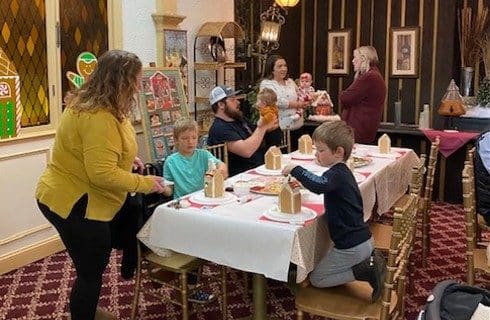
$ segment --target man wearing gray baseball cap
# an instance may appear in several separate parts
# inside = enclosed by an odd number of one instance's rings
[[[215,114],[215,118],[208,134],[208,144],[211,145],[226,143],[229,154],[229,170],[230,176],[256,167],[264,163],[265,148],[262,143],[266,133],[278,127],[278,120],[265,124],[261,117],[257,123],[257,127],[253,125],[244,118],[237,95],[241,91],[235,91],[231,88],[226,86],[217,86],[211,90],[209,97],[209,101]]]

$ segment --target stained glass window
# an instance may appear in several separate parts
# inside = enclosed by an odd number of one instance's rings
[[[20,77],[21,87],[21,102],[23,106],[22,125],[24,127],[46,124],[49,122],[48,84],[47,69],[46,36],[46,27],[45,4],[45,0],[2,0],[0,3],[0,45],[9,58],[14,64]]]
[[[55,68],[61,75],[63,96],[70,88],[65,75],[67,71],[77,72],[76,61],[78,56],[81,52],[88,51],[93,53],[97,56],[108,50],[107,0],[59,0],[60,12],[59,20],[61,51],[61,66],[49,66],[47,58],[46,17],[46,0],[0,0],[0,46],[15,66],[20,77],[21,83],[21,102],[23,107],[22,122],[22,127],[28,127],[49,124],[50,120],[50,109],[48,97],[48,68]]]

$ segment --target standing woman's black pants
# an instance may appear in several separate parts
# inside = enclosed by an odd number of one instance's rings
[[[57,230],[74,264],[77,276],[73,285],[70,297],[70,311],[72,320],[89,320],[94,319],[102,283],[102,275],[109,261],[111,250],[111,236],[109,222],[105,222],[90,220],[84,218],[87,205],[87,195],[83,195],[80,199],[74,206],[67,219],[64,219],[52,211],[46,206],[38,201],[38,205],[41,211],[48,220]]]

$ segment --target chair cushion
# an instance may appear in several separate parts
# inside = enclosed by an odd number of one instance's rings
[[[477,214],[478,226],[480,230],[483,230],[490,231],[490,226],[486,225],[486,223],[483,216],[479,214]]]
[[[382,305],[381,299],[374,303],[371,302],[372,287],[366,282],[354,281],[341,286],[330,288],[316,288],[311,286],[304,288],[300,288],[296,296],[296,308],[311,314],[338,319],[379,319]],[[392,290],[391,300],[390,313],[394,310],[397,302],[397,295]]]
[[[388,251],[390,247],[391,238],[392,232],[392,226],[386,225],[379,223],[370,223],[369,226],[371,232],[374,238],[375,246],[375,248],[377,248],[384,251]]]
[[[171,255],[166,257],[162,257],[152,252],[144,256],[144,259],[156,265],[157,265],[163,269],[178,273],[182,272],[186,272],[194,270],[200,266],[204,263],[201,259],[191,256],[179,253],[175,253]]]
[[[486,249],[475,249],[474,252],[474,268],[477,269],[485,271],[486,273],[490,273],[490,267],[488,264],[486,253]]]

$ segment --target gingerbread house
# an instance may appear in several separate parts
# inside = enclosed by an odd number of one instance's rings
[[[306,135],[302,135],[298,140],[298,151],[302,154],[312,154],[313,152],[313,148],[312,139],[309,135],[305,134]]]
[[[301,212],[301,197],[300,188],[298,184],[294,185],[286,181],[282,186],[279,196],[278,203],[279,211],[283,213],[294,214]]]
[[[379,153],[385,154],[389,154],[391,151],[391,141],[390,137],[386,134],[384,134],[378,139],[378,143]]]
[[[282,153],[280,149],[276,146],[271,146],[267,151],[264,158],[265,160],[265,168],[271,170],[277,170],[281,169],[281,165]]]
[[[204,191],[205,197],[216,198],[224,196],[224,176],[220,170],[215,169],[215,170],[207,172],[204,179]]]
[[[5,138],[11,138],[16,136],[19,134],[21,127],[22,108],[20,100],[20,79],[13,64],[2,49],[0,49],[0,139]]]
[[[329,95],[326,90],[318,90],[318,91],[314,93],[314,100],[312,104],[312,105],[315,109],[315,114],[318,115],[331,115],[333,112],[333,104]]]

